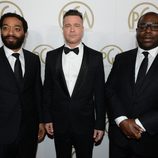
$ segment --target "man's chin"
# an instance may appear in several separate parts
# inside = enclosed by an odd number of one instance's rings
[[[158,46],[156,45],[151,44],[153,43],[147,42],[143,45],[141,46],[140,47],[145,50],[149,50],[154,48]]]
[[[10,46],[15,46],[16,45],[16,41],[8,41],[4,44]]]
[[[6,44],[8,45],[4,45],[8,48],[14,50],[15,49],[19,49],[20,47],[10,44]]]

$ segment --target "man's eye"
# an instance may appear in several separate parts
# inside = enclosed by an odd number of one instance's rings
[[[17,32],[21,31],[21,28],[20,27],[16,27],[13,29]]]
[[[2,29],[3,31],[8,30],[9,30],[9,27],[5,26],[3,26]]]
[[[64,25],[65,28],[67,28],[71,27],[71,25]]]
[[[151,26],[153,28],[151,29],[158,30],[158,25],[156,24]]]
[[[80,27],[80,25],[78,24],[76,24],[75,27]]]

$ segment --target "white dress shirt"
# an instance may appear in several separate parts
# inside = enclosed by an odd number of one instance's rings
[[[23,76],[24,76],[25,70],[25,65],[24,56],[22,48],[17,52],[14,52],[14,51],[10,49],[5,46],[4,47],[5,54],[8,60],[13,71],[14,71],[14,67],[16,59],[14,56],[11,55],[14,53],[19,53],[20,55],[19,54],[19,59],[21,63],[22,71]]]
[[[62,57],[62,66],[66,82],[67,86],[70,96],[72,95],[75,84],[80,70],[83,56],[83,45],[81,42],[77,47],[79,48],[79,52],[78,55],[76,54],[72,51],[71,51],[67,54],[63,53],[65,52],[63,50]],[[66,47],[70,48],[69,46],[65,44]]]
[[[137,78],[137,77],[140,65],[141,65],[143,58],[144,60],[144,55],[141,53],[147,50],[144,50],[139,47],[138,50],[136,59],[135,70],[135,83]],[[148,62],[147,73],[150,68],[158,52],[158,47],[155,48],[147,51],[149,53],[148,56]],[[117,118],[116,117],[115,121],[118,126],[119,126],[119,125],[123,120],[128,119],[127,116],[121,116]],[[146,130],[143,126],[138,118],[135,119],[136,124],[140,126],[143,130],[145,132]]]

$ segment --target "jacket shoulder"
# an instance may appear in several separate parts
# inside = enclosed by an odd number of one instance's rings
[[[129,58],[136,55],[138,49],[136,48],[134,49],[128,50],[119,54],[116,55],[115,59],[118,58]]]
[[[51,56],[54,55],[52,56],[59,54],[61,52],[62,53],[64,45],[62,46],[57,48],[53,50],[47,52],[47,56]]]
[[[40,57],[36,54],[28,50],[24,49],[23,50],[24,54],[31,57],[35,58],[39,58]]]
[[[96,56],[100,57],[98,56],[102,57],[102,53],[97,50],[94,49],[89,47],[84,44],[83,43],[84,47],[84,51],[89,53],[91,55],[96,57]]]
[[[129,57],[131,55],[135,55],[133,54],[137,53],[138,48],[133,48],[135,49],[128,50],[119,54],[116,55],[116,57]]]

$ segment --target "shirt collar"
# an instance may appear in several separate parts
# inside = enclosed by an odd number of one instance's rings
[[[12,50],[8,48],[4,45],[4,50],[7,58],[13,54],[14,53],[15,53],[13,50]],[[21,47],[18,52],[16,52],[17,53],[21,54],[19,55],[22,56],[23,56],[23,52]]]
[[[147,51],[151,56],[156,57],[156,56],[158,53],[158,47],[152,48],[154,49],[147,50],[141,49],[139,46],[138,49],[138,53],[140,54],[145,51]]]

